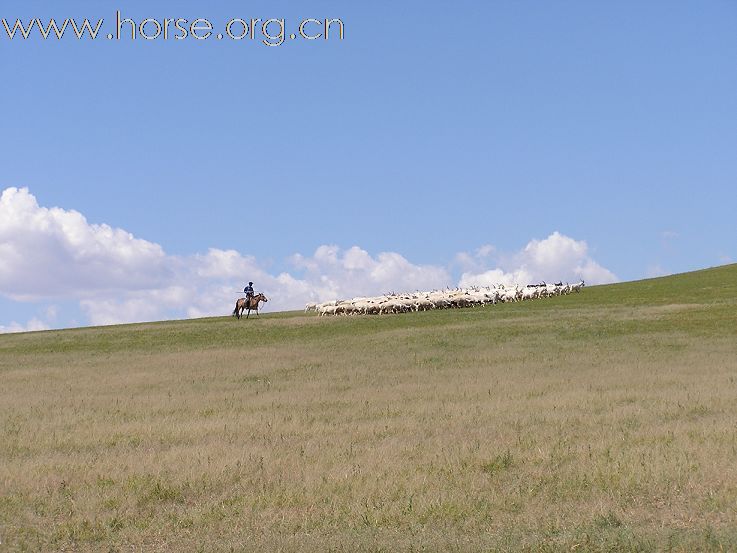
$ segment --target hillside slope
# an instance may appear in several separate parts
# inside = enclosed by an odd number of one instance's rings
[[[299,312],[264,313],[260,320],[236,321],[231,317],[223,317],[74,329],[6,335],[0,335],[0,353],[38,353],[88,351],[114,352],[135,350],[158,351],[173,349],[235,347],[246,344],[264,344],[339,337],[345,334],[351,336],[398,329],[498,320],[516,320],[528,317],[547,316],[554,319],[564,312],[583,309],[654,308],[670,305],[689,306],[687,320],[681,320],[682,329],[699,332],[700,322],[706,325],[701,331],[727,332],[735,328],[734,306],[737,301],[737,263],[693,272],[645,280],[585,288],[583,293],[562,297],[476,309],[455,310],[382,317],[321,318]],[[659,320],[679,326],[678,316],[664,317]],[[707,317],[700,317],[699,313],[708,313]]]
[[[737,264],[658,279],[587,288],[580,294],[516,304],[379,317],[319,317],[297,313],[266,314],[258,321],[226,317],[0,336],[0,536],[9,550],[284,551],[326,550],[343,551],[548,551],[737,550]]]

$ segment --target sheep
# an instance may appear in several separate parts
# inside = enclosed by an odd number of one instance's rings
[[[321,303],[307,303],[304,312],[315,311],[319,316],[332,315],[365,315],[390,314],[425,311],[436,309],[465,308],[486,305],[495,305],[499,302],[517,302],[563,295],[581,291],[585,284],[582,279],[579,283],[571,284],[559,282],[555,284],[529,284],[523,287],[518,285],[510,286],[499,285],[482,287],[476,286],[465,289],[461,288],[447,288],[443,290],[434,290],[427,292],[418,291],[411,293],[399,294],[394,292],[374,297],[357,297],[350,300],[337,300]]]
[[[578,294],[585,285],[584,279],[580,281],[580,282],[573,285],[571,285],[571,290],[577,292]]]

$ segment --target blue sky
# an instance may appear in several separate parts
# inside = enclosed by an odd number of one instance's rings
[[[737,197],[737,6],[733,1],[629,2],[288,2],[86,2],[45,3],[10,0],[0,6],[1,18],[105,18],[108,30],[117,9],[130,18],[203,17],[222,24],[232,17],[284,18],[294,27],[302,18],[341,18],[346,26],[344,41],[289,41],[274,49],[253,42],[209,41],[23,41],[0,38],[2,132],[0,136],[0,189],[26,187],[41,207],[80,211],[90,224],[106,224],[160,246],[170,257],[204,255],[211,248],[234,250],[274,276],[283,271],[299,276],[291,255],[311,256],[321,245],[358,246],[375,259],[383,252],[397,252],[415,265],[445,267],[454,280],[463,269],[456,266],[457,255],[491,243],[502,256],[486,263],[487,270],[555,232],[587,244],[587,255],[623,281],[737,261],[737,234],[734,219]],[[47,325],[64,326],[95,322],[82,307],[79,290],[19,299],[12,282],[0,288],[0,326],[45,316],[41,306],[57,306]],[[26,279],[21,270],[11,278]]]

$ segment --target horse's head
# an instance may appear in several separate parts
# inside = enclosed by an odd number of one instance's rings
[[[261,293],[256,297],[265,303],[269,301],[268,300],[264,294],[262,293]]]

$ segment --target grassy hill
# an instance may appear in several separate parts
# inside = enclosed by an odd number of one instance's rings
[[[737,265],[674,276],[586,289],[579,295],[491,307],[388,316],[320,318],[299,313],[266,314],[259,320],[235,320],[228,317],[0,336],[0,550],[161,551],[480,551],[550,551],[737,550]]]

